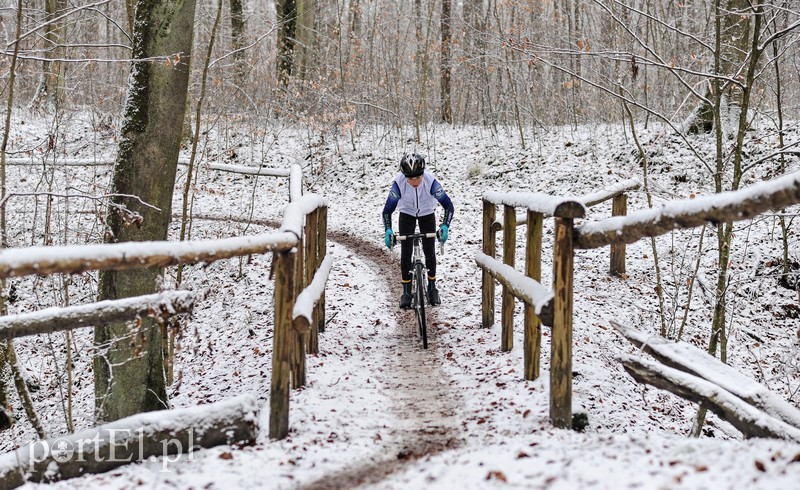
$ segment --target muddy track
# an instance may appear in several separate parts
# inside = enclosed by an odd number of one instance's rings
[[[416,334],[416,322],[413,313],[399,310],[394,302],[402,292],[398,278],[398,263],[380,246],[341,232],[329,231],[329,239],[349,249],[369,265],[390,293],[390,311],[394,311],[397,328],[385,331],[388,338],[398,347],[392,352],[386,352],[384,369],[373,374],[393,389],[390,394],[391,402],[387,415],[392,436],[381,443],[377,450],[385,452],[385,457],[367,464],[352,466],[299,487],[303,489],[328,489],[349,488],[381,482],[390,475],[402,471],[411,461],[460,446],[463,440],[457,415],[458,395],[450,390],[450,379],[440,368],[436,330],[438,322],[436,308],[428,308],[429,350],[422,349],[420,337]]]

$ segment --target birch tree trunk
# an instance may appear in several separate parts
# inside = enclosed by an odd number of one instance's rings
[[[140,0],[137,4],[133,48],[133,57],[125,115],[111,190],[116,196],[110,206],[107,217],[107,242],[165,240],[167,236],[189,78],[196,0]],[[125,322],[95,329],[95,377],[96,415],[99,420],[115,420],[141,412],[167,408],[167,400],[160,328],[152,320],[145,320],[132,332]],[[116,299],[156,292],[158,278],[164,269],[151,268],[141,270],[100,272],[99,300]],[[162,57],[155,61],[143,61],[154,57]],[[127,196],[139,196],[140,200]]]

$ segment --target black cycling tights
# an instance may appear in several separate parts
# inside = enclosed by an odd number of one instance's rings
[[[432,233],[436,231],[435,214],[417,217],[402,213],[399,214],[399,227],[398,234],[403,235],[407,235],[415,233],[416,223],[419,222],[419,233]],[[405,240],[400,243],[401,247],[401,268],[402,280],[406,282],[411,280],[412,275],[410,271],[412,266],[411,262],[413,245],[412,241]],[[422,243],[426,266],[428,270],[428,276],[434,278],[436,273],[435,238],[423,238]]]

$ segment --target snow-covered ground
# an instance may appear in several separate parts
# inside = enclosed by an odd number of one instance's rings
[[[327,288],[327,329],[320,337],[320,355],[308,357],[308,385],[292,393],[289,438],[270,442],[264,426],[256,446],[203,450],[177,462],[151,461],[56,484],[56,488],[128,488],[144,486],[171,488],[417,488],[527,487],[531,488],[799,488],[800,444],[774,440],[744,440],[732,426],[711,415],[699,440],[688,436],[698,407],[655,388],[639,385],[623,370],[616,356],[637,351],[610,327],[611,320],[657,335],[660,325],[652,249],[647,239],[628,246],[626,278],[608,276],[608,248],[576,252],[573,364],[573,411],[586,413],[590,424],[583,433],[552,428],[549,422],[549,331],[543,331],[541,378],[525,382],[522,375],[522,309],[518,304],[513,351],[500,352],[500,321],[491,329],[480,328],[480,271],[473,260],[481,244],[481,196],[488,191],[522,191],[577,197],[641,174],[631,136],[612,126],[554,129],[527,135],[524,149],[514,130],[493,133],[482,127],[430,127],[417,146],[407,142],[413,133],[365,126],[354,135],[318,134],[287,128],[240,127],[212,128],[204,159],[240,165],[264,164],[284,168],[297,160],[305,166],[307,190],[324,195],[329,202],[329,251],[335,259]],[[176,408],[200,405],[251,392],[266,402],[270,387],[272,307],[269,255],[188,268],[182,287],[205,295],[180,336],[171,402]],[[778,286],[781,228],[773,213],[736,225],[729,297],[729,363],[790,401],[800,406],[800,329],[798,293]],[[456,214],[438,273],[442,305],[430,311],[430,349],[422,350],[411,315],[398,310],[399,270],[397,253],[383,250],[381,211],[402,151],[414,148],[425,155],[455,204]],[[245,176],[201,168],[194,192],[193,238],[218,238],[269,231],[280,218],[288,196],[287,179]],[[665,290],[665,325],[674,335],[684,318],[689,281],[701,257],[682,340],[701,346],[707,345],[716,272],[716,233],[709,227],[701,238],[700,229],[668,234],[656,240]],[[111,168],[42,165],[39,159],[47,140],[48,124],[29,115],[16,115],[11,139],[15,158],[33,154],[39,166],[13,166],[8,169],[10,193],[101,194],[106,191]],[[640,139],[649,142],[650,174],[655,204],[713,194],[711,176],[679,141],[657,129],[641,129]],[[40,388],[32,394],[49,435],[65,434],[64,336],[60,334],[21,339],[16,343],[26,375]],[[51,209],[52,244],[98,242],[101,232],[102,200],[55,197]],[[113,132],[94,131],[89,117],[80,115],[59,124],[59,158],[111,157],[115,152]],[[46,198],[20,195],[9,200],[12,247],[46,244]],[[77,430],[92,425],[91,332],[75,333],[74,419]],[[17,295],[11,314],[63,304],[63,279],[12,279]],[[16,426],[0,435],[0,446],[5,452],[36,438],[15,399]],[[70,304],[89,303],[94,297],[94,276],[83,273],[70,279]],[[774,134],[762,129],[747,146],[752,160],[774,151]],[[553,239],[552,220],[545,221],[542,283],[549,285]],[[769,161],[746,174],[745,186],[776,175],[776,165]],[[790,254],[797,263],[800,222],[793,218]],[[591,209],[586,222],[610,216],[610,202]],[[648,207],[644,192],[631,193],[628,211]],[[696,137],[692,140],[704,153],[714,145]],[[182,188],[186,167],[182,167],[176,187]],[[525,263],[520,246],[516,264]],[[181,209],[179,190],[173,210]],[[175,284],[172,270],[164,284]],[[789,169],[800,168],[792,157]]]

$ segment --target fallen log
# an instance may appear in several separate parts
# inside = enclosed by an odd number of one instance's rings
[[[663,364],[701,378],[722,388],[762,411],[800,430],[800,410],[764,386],[747,377],[732,367],[722,362],[700,349],[688,343],[671,341],[662,337],[648,335],[634,328],[622,325],[612,321],[611,325],[634,345],[642,349]]]
[[[167,317],[171,315],[191,312],[194,300],[192,293],[185,291],[166,291],[161,293],[93,303],[68,307],[55,307],[29,313],[0,317],[0,341],[25,336],[41,334],[92,326],[101,326],[115,322],[132,320],[138,316],[154,316]]]
[[[142,413],[74,434],[39,441],[0,456],[0,490],[16,488],[28,482],[53,482],[91,474],[103,473],[126,464],[144,461],[151,457],[163,457],[162,465],[166,466],[178,460],[183,453],[191,454],[198,449],[237,443],[254,443],[257,433],[257,423],[260,404],[254,395],[245,395],[213,404],[188,408]]]
[[[757,437],[776,438],[800,442],[800,429],[794,427],[765,413],[719,386],[691,374],[651,361],[628,355],[622,355],[619,359],[628,373],[638,382],[652,385],[669,391],[681,397],[707,408],[737,428],[746,438]]]

